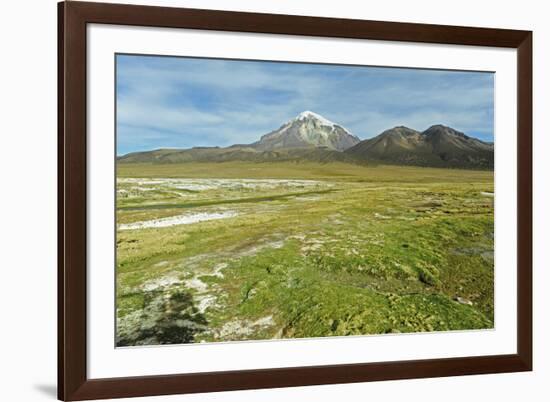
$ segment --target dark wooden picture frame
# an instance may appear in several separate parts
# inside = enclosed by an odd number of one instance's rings
[[[58,284],[58,397],[62,400],[77,400],[297,386],[475,374],[532,371],[532,32],[525,31],[387,22],[280,15],[95,3],[71,2],[58,3]],[[137,377],[94,379],[87,378],[87,302],[86,279],[87,260],[86,127],[86,26],[90,23],[280,34],[480,46],[517,49],[517,159],[518,163],[517,214],[517,302],[517,354],[373,363],[335,365]]]

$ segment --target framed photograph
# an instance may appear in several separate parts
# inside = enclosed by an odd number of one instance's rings
[[[522,371],[532,370],[532,32],[524,31],[97,3],[59,2],[59,363],[59,400],[77,400]]]

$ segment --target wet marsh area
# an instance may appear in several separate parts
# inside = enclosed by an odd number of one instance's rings
[[[117,342],[119,346],[397,333],[493,328],[493,172],[420,168],[335,166],[314,164],[219,164],[210,167],[205,164],[181,164],[176,166],[126,165],[117,174]]]

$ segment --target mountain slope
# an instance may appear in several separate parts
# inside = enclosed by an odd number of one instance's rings
[[[301,113],[295,118],[284,124],[280,128],[262,136],[260,140],[250,145],[255,149],[264,151],[285,148],[318,147],[322,147],[338,151],[342,151],[360,142],[359,138],[353,135],[343,127],[334,123],[315,113],[310,111],[306,111]]]
[[[356,162],[354,157],[343,153],[342,151],[358,143],[359,139],[341,126],[336,124],[313,112],[307,111],[301,113],[293,119],[284,124],[280,128],[262,136],[259,141],[249,144],[238,144],[223,148],[219,147],[196,147],[188,149],[161,149],[150,151],[130,153],[118,158],[120,163],[169,163],[243,161],[261,162],[278,161],[311,161],[325,163],[338,161],[351,163]]]
[[[385,131],[376,137],[362,141],[344,152],[362,161],[372,161],[382,163],[398,164],[422,166],[467,168],[493,168],[493,145],[468,136],[461,132],[442,125],[434,125],[421,133],[406,127],[396,127]]]
[[[268,150],[262,151],[251,147],[243,146],[234,146],[226,148],[210,147],[205,147],[186,149],[161,149],[150,151],[130,153],[123,156],[118,157],[117,161],[121,163],[175,163],[198,162],[224,162],[233,161],[262,162],[305,161],[323,163],[336,162],[357,163],[358,161],[352,156],[342,152],[318,147],[282,148],[274,150]]]
[[[323,163],[338,162],[365,164],[374,163],[456,168],[489,169],[493,168],[493,145],[468,136],[461,132],[442,125],[435,125],[422,132],[401,126],[390,129],[373,138],[361,141],[342,126],[332,122],[313,112],[306,111],[284,124],[280,128],[262,136],[258,141],[250,144],[238,144],[227,147],[196,147],[188,149],[161,149],[150,151],[132,153],[116,158],[121,163],[171,163],[245,161],[249,162],[308,161]]]

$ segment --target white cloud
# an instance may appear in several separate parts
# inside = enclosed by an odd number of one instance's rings
[[[350,129],[361,138],[371,137],[396,125],[406,125],[421,131],[433,124],[442,123],[466,132],[484,133],[490,138],[493,128],[492,114],[493,98],[492,79],[477,80],[471,75],[437,71],[417,73],[413,70],[347,68],[338,70],[308,65],[254,62],[214,61],[174,58],[125,57],[118,66],[119,91],[117,105],[119,132],[119,142],[124,152],[132,148],[132,141],[138,144],[166,144],[223,145],[252,142],[304,110],[313,110]]]

